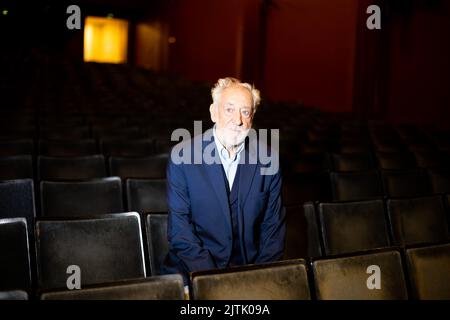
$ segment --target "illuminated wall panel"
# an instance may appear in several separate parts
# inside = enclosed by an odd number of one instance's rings
[[[127,61],[128,29],[128,22],[124,20],[98,17],[86,17],[84,33],[84,61],[89,62],[118,63],[124,63]]]

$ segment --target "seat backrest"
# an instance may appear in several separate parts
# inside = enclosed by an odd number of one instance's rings
[[[415,168],[417,167],[413,154],[405,152],[403,153],[394,153],[378,153],[376,155],[380,169],[391,170],[403,170]]]
[[[331,173],[331,181],[333,200],[338,201],[351,201],[372,199],[377,198],[381,198],[383,195],[382,185],[378,174],[374,171],[367,172]]]
[[[42,210],[41,211],[42,216],[49,217],[65,217],[88,216],[102,214],[123,212],[123,204],[121,180],[117,177],[108,177],[94,180],[77,182],[58,182],[42,181],[40,185],[41,201]]]
[[[424,243],[440,242],[450,240],[450,236],[444,204],[440,196],[425,197],[406,199],[392,199],[388,200],[388,206],[389,216],[391,223],[394,243],[401,246]]]
[[[431,246],[419,248],[411,248],[406,251],[407,264],[411,282],[413,298],[426,300],[433,299],[450,299],[450,244],[445,244],[441,245]]]
[[[62,158],[60,157],[56,157],[38,156],[38,165],[39,181],[44,180],[51,180],[55,181],[60,180],[78,180],[100,178],[106,176],[105,160],[103,155],[91,155],[93,156],[73,157]]]
[[[0,180],[28,179],[33,179],[33,161],[31,155],[20,155],[18,156],[0,157]]]
[[[332,154],[333,170],[339,172],[363,171],[367,171],[374,170],[375,168],[374,162],[370,154],[363,153],[361,154],[354,153],[350,154]]]
[[[63,141],[41,140],[39,143],[39,154],[52,157],[79,157],[93,155],[97,154],[97,148],[96,143],[94,139],[84,139],[86,140]]]
[[[320,223],[324,245],[325,255],[333,255],[360,251],[385,247],[390,245],[389,237],[389,233],[385,217],[384,205],[382,200],[341,203],[320,203],[319,206]]]
[[[450,166],[450,157],[447,153],[443,152],[422,152],[418,151],[414,153],[418,166],[425,168],[449,168]]]
[[[223,269],[219,269],[201,272],[195,272],[191,274],[192,294],[193,299],[198,300],[310,300],[310,293],[306,266],[304,260],[290,260],[282,262],[258,265],[253,265]]]
[[[154,145],[153,140],[149,139],[142,139],[140,140],[103,140],[101,143],[101,149],[102,153],[106,156],[125,157],[144,157],[152,155],[154,152]]]
[[[21,140],[11,140],[1,141],[0,139],[0,157],[22,155],[32,155],[34,152],[34,145],[33,140],[29,139],[23,139]]]
[[[167,212],[168,210],[166,191],[166,179],[126,179],[126,187],[128,210],[132,211],[136,211],[140,213],[157,212]]]
[[[90,130],[89,126],[71,126],[67,127],[51,128],[46,128],[40,131],[39,134],[40,139],[59,140],[69,140],[86,139],[90,139]]]
[[[10,291],[0,291],[0,300],[29,300],[29,297],[27,292],[22,290],[12,290]]]
[[[31,276],[29,243],[28,238],[27,223],[25,218],[12,218],[8,219],[0,219],[0,290],[12,290],[19,289],[26,290],[31,287]]]
[[[286,230],[284,254],[283,258],[284,260],[293,259],[313,257],[320,257],[322,254],[321,246],[314,205],[313,203],[306,203],[303,205],[285,207],[286,213]]]
[[[40,300],[183,300],[184,296],[183,277],[178,274],[170,274],[172,275],[155,276],[139,280],[119,281],[113,283],[101,285],[94,285],[78,290],[52,291],[44,293],[40,296]]]
[[[450,168],[446,168],[448,169],[432,169],[428,170],[429,177],[433,193],[450,193]]]
[[[387,196],[392,198],[395,197],[416,197],[425,196],[431,194],[431,189],[428,178],[425,171],[419,170],[415,170],[413,171],[383,171],[382,175],[383,179],[384,188]]]
[[[167,235],[167,230],[168,214],[148,214],[146,220],[146,227],[148,246],[148,254],[150,263],[151,273],[153,275],[157,275],[161,274],[161,267],[165,258],[169,251],[169,247]]]
[[[401,257],[399,251],[387,251],[382,252],[329,259],[318,260],[313,262],[313,273],[317,299],[323,300],[403,300],[408,298],[407,289],[402,267]]]
[[[111,157],[109,160],[109,169],[110,175],[114,176],[118,176],[124,179],[131,178],[135,178],[158,179],[165,178],[166,174],[166,169],[168,161],[168,154],[160,155],[142,158],[127,158]]]
[[[7,218],[13,218],[22,217],[26,218],[28,226],[34,226],[34,219],[36,215],[34,189],[33,180],[29,179],[22,179],[18,180],[0,181],[0,219]]]
[[[125,213],[106,215],[101,217],[65,220],[44,220],[36,222],[38,277],[39,288],[43,290],[54,289],[67,289],[67,283],[76,283],[77,271],[82,289],[86,285],[145,277],[146,274],[140,218],[136,212]],[[73,281],[68,279],[71,275],[75,277]]]

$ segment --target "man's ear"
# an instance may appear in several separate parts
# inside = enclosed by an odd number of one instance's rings
[[[216,123],[217,119],[217,107],[213,104],[211,104],[209,109],[212,122],[215,123]]]

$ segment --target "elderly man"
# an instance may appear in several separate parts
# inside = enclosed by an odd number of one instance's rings
[[[182,150],[209,154],[204,152],[209,146],[216,161],[212,163],[204,160],[200,164],[175,161],[173,152],[167,168],[168,198],[168,230],[169,252],[162,268],[163,273],[182,273],[187,285],[189,272],[248,264],[254,264],[274,261],[280,259],[283,253],[285,232],[285,218],[281,209],[281,176],[278,170],[267,175],[261,170],[264,166],[258,158],[259,153],[249,142],[249,134],[256,109],[260,101],[259,91],[252,86],[233,78],[219,79],[212,91],[213,102],[210,107],[210,114],[215,127],[187,142],[182,142]],[[267,146],[259,141],[253,145],[263,149]],[[213,140],[208,143],[204,138],[209,135]],[[201,150],[195,150],[196,146],[200,146]]]

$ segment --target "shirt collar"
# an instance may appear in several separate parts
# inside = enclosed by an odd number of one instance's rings
[[[213,130],[214,142],[215,140],[216,147],[220,156],[223,160],[231,162],[236,160],[244,148],[245,143],[244,142],[240,144],[235,153],[234,158],[230,158],[229,155],[228,151],[222,144],[218,138],[216,132],[216,125],[214,125]]]

